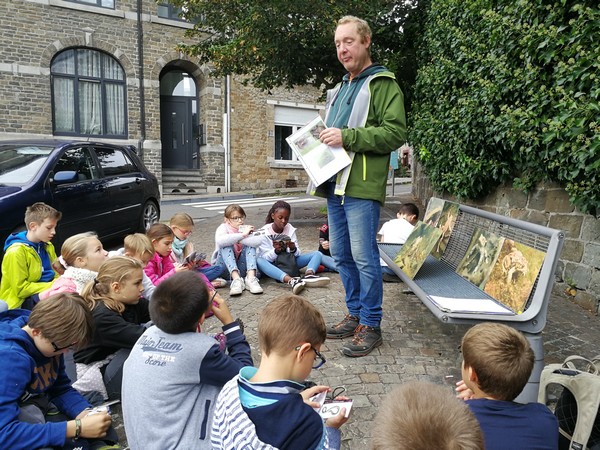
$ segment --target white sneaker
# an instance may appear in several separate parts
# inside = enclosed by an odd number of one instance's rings
[[[246,277],[245,280],[245,289],[249,290],[252,294],[261,294],[263,293],[263,289],[260,285],[257,277],[254,277],[250,278]]]
[[[313,274],[308,274],[310,275],[305,275],[302,280],[305,282],[308,287],[320,287],[328,285],[330,283],[330,279],[331,278],[318,276]]]
[[[243,278],[237,278],[232,281],[230,285],[230,293],[229,291],[230,296],[232,296],[241,295],[245,287]]]
[[[293,294],[297,295],[298,294],[304,289],[305,285],[304,281],[303,281],[299,278],[291,278],[288,282],[288,284],[292,289]]]

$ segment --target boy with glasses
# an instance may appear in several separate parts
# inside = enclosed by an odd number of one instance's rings
[[[238,375],[226,384],[217,399],[212,428],[212,441],[213,449],[247,448],[258,449],[286,448],[293,449],[340,449],[340,428],[347,420],[345,407],[335,416],[323,421],[308,400],[316,394],[330,389],[326,386],[315,386],[306,390],[303,383],[313,369],[322,366],[326,361],[319,351],[326,337],[325,323],[319,310],[304,298],[296,295],[283,295],[270,302],[261,313],[258,326],[259,342],[262,356],[259,368],[244,367]]]

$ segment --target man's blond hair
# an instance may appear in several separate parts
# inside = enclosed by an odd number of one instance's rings
[[[368,37],[369,39],[372,38],[372,33],[370,27],[366,21],[357,17],[351,15],[347,15],[338,20],[337,25],[338,27],[349,23],[355,23],[357,32],[361,38],[361,42],[365,43],[365,38]]]

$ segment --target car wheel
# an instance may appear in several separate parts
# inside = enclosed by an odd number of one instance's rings
[[[159,221],[160,216],[159,211],[157,204],[153,201],[149,200],[144,205],[140,221],[140,231],[146,232],[151,225]]]

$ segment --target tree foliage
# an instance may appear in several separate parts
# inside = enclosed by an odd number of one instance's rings
[[[374,58],[383,63],[387,63],[399,49],[398,42],[402,36],[401,28],[417,0],[396,3],[390,0],[345,0],[297,0],[293,1],[271,0],[169,0],[172,4],[182,9],[186,18],[198,24],[187,34],[195,43],[187,45],[181,43],[178,48],[187,54],[198,57],[201,62],[212,64],[215,69],[214,76],[221,76],[231,74],[246,76],[249,83],[266,91],[278,85],[290,88],[301,85],[311,84],[319,88],[328,88],[337,82],[345,72],[342,65],[338,62],[333,43],[333,33],[338,19],[347,14],[359,16],[371,24],[374,36]]]
[[[410,131],[418,156],[435,188],[463,198],[478,198],[490,192],[503,182],[526,190],[543,180],[555,181],[564,186],[572,201],[582,212],[600,214],[600,85],[598,81],[600,62],[600,8],[595,0],[432,0],[420,59]]]

